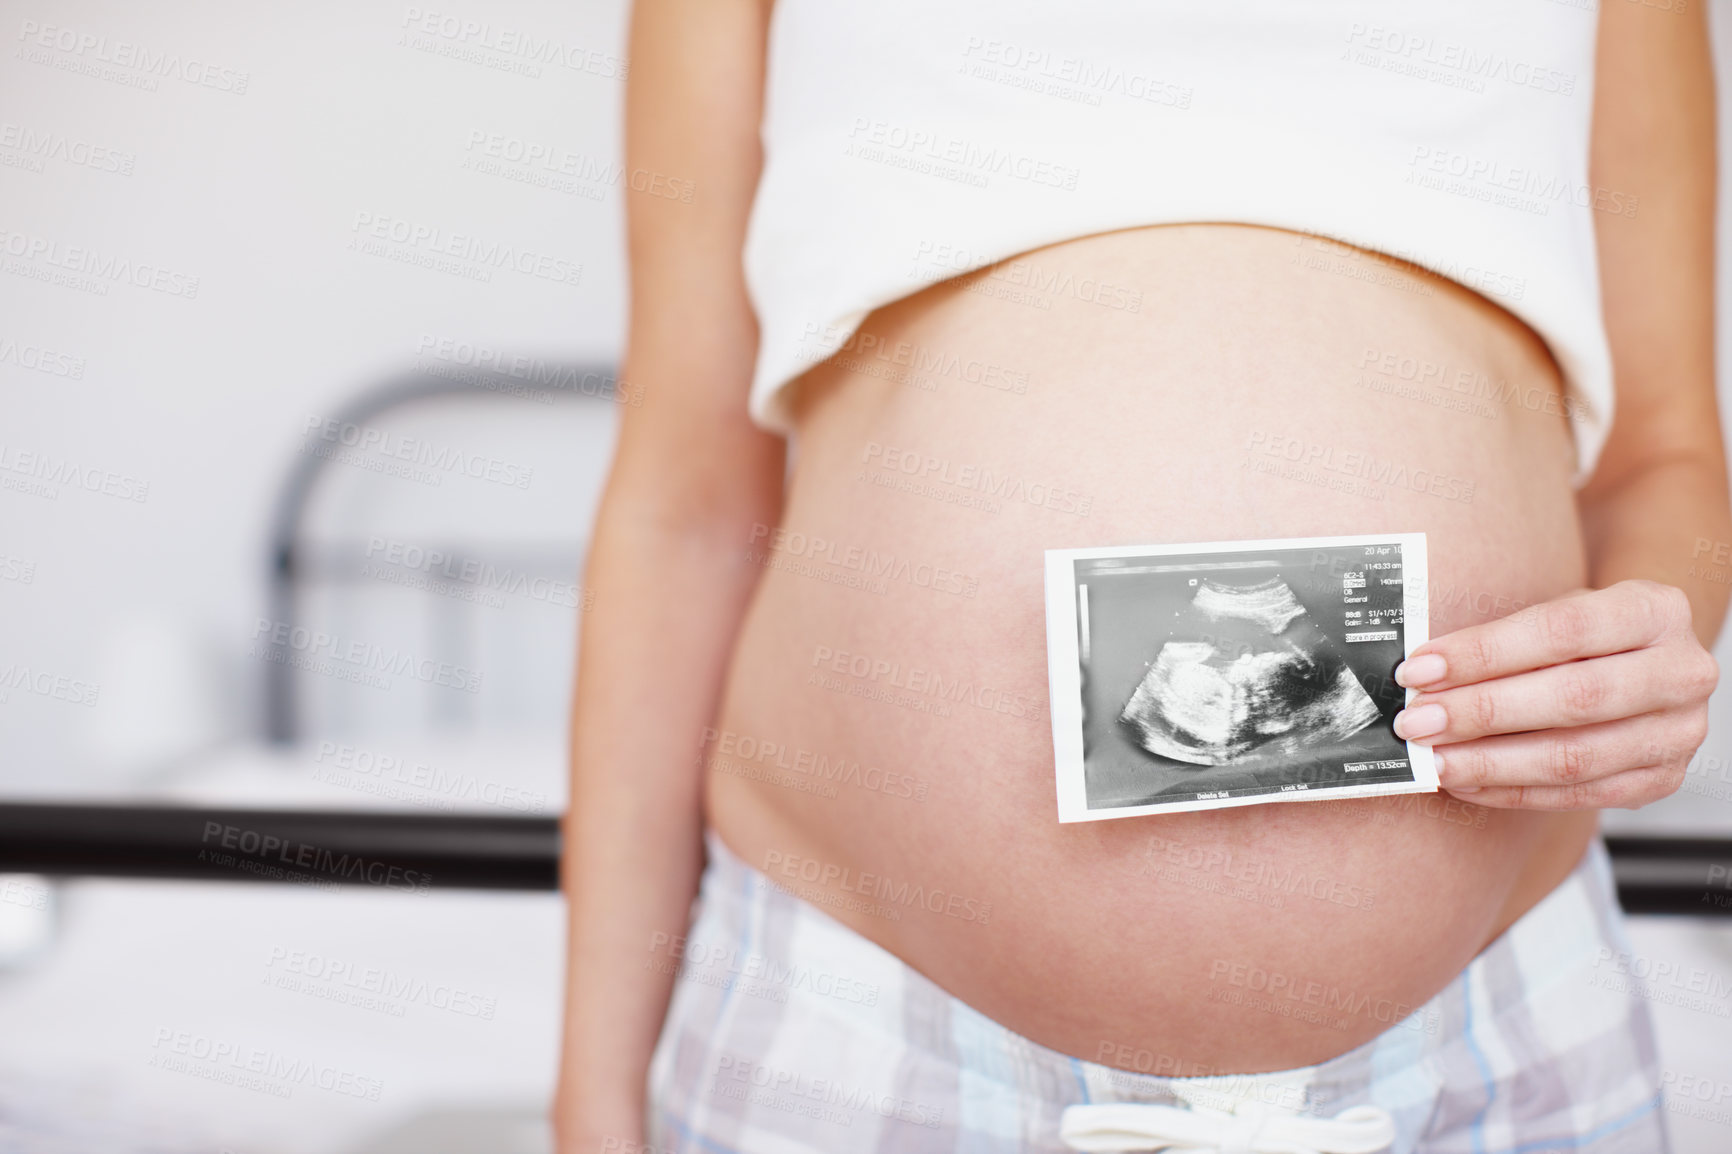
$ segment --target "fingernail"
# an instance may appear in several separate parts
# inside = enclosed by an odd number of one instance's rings
[[[1406,740],[1411,740],[1430,736],[1441,732],[1447,724],[1447,715],[1442,705],[1427,704],[1403,710],[1396,715],[1394,724],[1397,735]]]
[[[1425,654],[1404,660],[1396,669],[1395,679],[1402,687],[1420,687],[1439,681],[1445,676],[1447,669],[1444,658],[1437,654]]]

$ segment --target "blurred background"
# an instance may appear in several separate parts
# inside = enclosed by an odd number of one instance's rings
[[[626,172],[619,150],[626,0],[466,0],[465,6],[235,0],[0,0],[0,799],[165,800],[214,805],[553,816],[564,808],[565,704],[587,599],[577,577],[618,411],[643,398],[613,376],[623,325],[622,186],[668,175]],[[367,1154],[543,1151],[557,1048],[563,912],[555,895],[0,877],[0,1151],[205,1151]],[[1634,968],[1677,975],[1687,996],[1655,995],[1679,1151],[1732,1150],[1732,931],[1704,917],[1636,919]],[[1607,826],[1732,835],[1732,716],[1722,691],[1711,736],[1680,795]],[[1720,61],[1732,45],[1724,9],[1714,11]]]

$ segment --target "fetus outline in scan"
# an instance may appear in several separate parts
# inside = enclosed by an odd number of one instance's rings
[[[1278,575],[1253,584],[1231,584],[1200,577],[1190,604],[1175,612],[1171,629],[1118,717],[1148,753],[1200,769],[1231,764],[1249,756],[1296,754],[1350,737],[1378,719],[1381,712],[1326,633],[1319,630],[1286,581]]]

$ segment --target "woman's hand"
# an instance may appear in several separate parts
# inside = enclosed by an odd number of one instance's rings
[[[1678,790],[1690,759],[1707,734],[1707,700],[1718,680],[1718,665],[1692,632],[1690,603],[1678,588],[1649,581],[1626,580],[1599,591],[1584,590],[1530,607],[1509,617],[1454,632],[1418,647],[1396,670],[1397,683],[1422,691],[1395,719],[1396,735],[1436,749],[1441,787],[1484,806],[1554,810],[1640,807]]]

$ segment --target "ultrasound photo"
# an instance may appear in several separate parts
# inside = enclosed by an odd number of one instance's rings
[[[1393,668],[1427,635],[1424,534],[1058,550],[1046,552],[1048,643],[1060,819],[1066,822],[1275,802],[1431,791],[1438,788],[1431,751],[1395,737],[1392,720],[1411,694],[1394,683]]]

